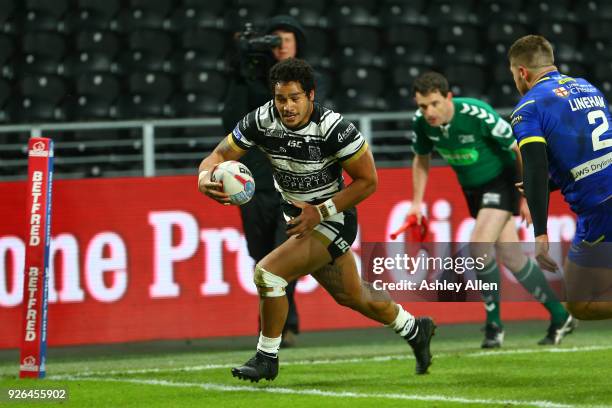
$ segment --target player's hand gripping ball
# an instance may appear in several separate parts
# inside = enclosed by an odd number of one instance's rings
[[[242,205],[246,203],[253,197],[255,190],[255,184],[254,179],[249,169],[243,164],[237,161],[226,161],[217,165],[214,169],[210,179],[214,182],[218,182],[222,184],[224,192],[228,194],[232,204],[237,205]]]

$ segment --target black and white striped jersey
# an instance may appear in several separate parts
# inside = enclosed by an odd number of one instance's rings
[[[239,122],[230,135],[229,142],[244,150],[256,146],[264,152],[270,160],[273,170],[275,186],[286,201],[301,201],[316,204],[330,198],[344,187],[341,164],[339,163],[357,159],[367,150],[367,143],[357,128],[339,114],[315,103],[312,115],[308,123],[296,129],[289,129],[283,125],[272,100],[248,114]]]

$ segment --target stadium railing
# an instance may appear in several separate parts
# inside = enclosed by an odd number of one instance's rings
[[[25,124],[0,126],[0,181],[25,179],[27,175],[26,145],[29,137],[44,136],[54,138],[56,151],[56,178],[143,176],[150,177],[161,175],[193,174],[200,160],[217,145],[222,136],[221,119],[217,117],[192,119],[115,121]],[[412,158],[411,139],[411,123],[414,112],[379,112],[381,113],[345,114],[345,118],[356,123],[372,149],[378,167],[409,167]],[[432,165],[445,165],[440,158],[434,157]],[[510,109],[502,109],[499,113],[508,114]]]

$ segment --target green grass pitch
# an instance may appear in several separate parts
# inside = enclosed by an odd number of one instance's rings
[[[252,356],[256,338],[229,338],[184,342],[157,342],[109,346],[92,346],[50,349],[46,380],[18,380],[18,351],[0,351],[0,390],[6,394],[8,388],[67,388],[70,398],[60,405],[68,407],[279,407],[451,407],[588,407],[612,406],[612,324],[608,322],[585,322],[558,347],[537,347],[536,342],[543,336],[547,322],[506,323],[506,340],[503,349],[485,352],[479,349],[482,334],[477,325],[454,325],[440,326],[433,341],[434,363],[427,376],[414,376],[414,361],[407,345],[386,328],[301,334],[298,347],[280,351],[281,367],[279,377],[273,382],[250,383],[233,378],[230,373],[230,366],[242,363]],[[24,402],[8,403],[0,397],[0,406],[25,406]],[[37,405],[48,407],[58,403],[45,402]]]

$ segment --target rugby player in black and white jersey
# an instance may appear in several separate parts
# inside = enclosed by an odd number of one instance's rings
[[[287,315],[287,302],[284,289],[288,283],[310,273],[333,297],[339,304],[349,307],[372,319],[389,326],[408,341],[416,357],[416,374],[425,374],[431,362],[430,343],[435,327],[431,317],[416,318],[390,299],[389,294],[376,291],[360,278],[353,255],[350,249],[357,232],[356,205],[375,192],[377,184],[377,175],[372,154],[365,140],[355,126],[340,115],[314,102],[315,86],[312,68],[303,60],[291,58],[277,63],[270,71],[270,84],[274,99],[245,116],[232,131],[199,166],[199,191],[222,204],[229,204],[229,196],[221,191],[221,185],[210,181],[210,172],[215,165],[223,161],[239,159],[249,148],[256,147],[262,150],[270,160],[273,169],[275,185],[282,197],[283,210],[288,220],[288,240],[268,254],[256,265],[254,278],[260,297],[261,332],[255,356],[242,366],[231,369],[233,376],[247,380],[274,379],[278,373],[278,354],[283,326]],[[345,188],[342,176],[343,168],[353,181]]]

